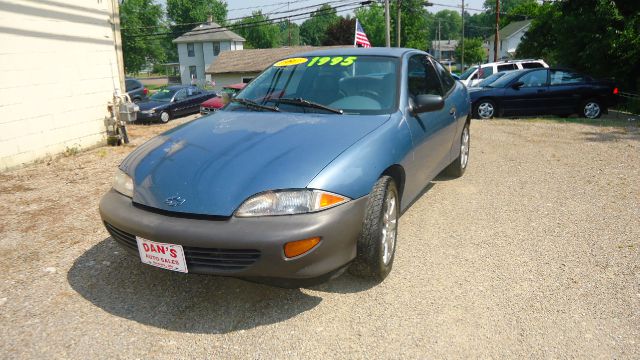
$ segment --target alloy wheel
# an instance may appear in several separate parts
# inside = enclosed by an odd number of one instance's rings
[[[382,252],[384,265],[388,265],[392,258],[395,250],[396,237],[397,231],[397,223],[398,219],[397,212],[397,199],[395,191],[388,191],[384,204],[384,208],[382,230],[382,236],[381,243],[383,250]]]

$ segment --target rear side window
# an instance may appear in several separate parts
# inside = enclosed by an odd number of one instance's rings
[[[139,87],[137,82],[134,80],[126,80],[125,83],[126,91],[129,92],[129,91],[137,89]]]
[[[448,70],[438,62],[434,60],[433,62],[438,73],[440,77],[442,84],[443,91],[446,95],[455,85],[455,79],[453,78]]]
[[[503,65],[498,65],[497,68],[498,72],[502,72],[506,71],[517,70],[517,65],[515,64],[505,64]]]
[[[494,72],[493,66],[488,66],[486,67],[481,67],[479,74],[479,78],[481,79],[485,79],[493,74]]]
[[[544,68],[542,67],[544,67],[541,63],[535,62],[525,62],[521,64],[521,65],[523,69]]]
[[[553,85],[574,84],[587,82],[584,76],[580,74],[574,72],[558,70],[550,70],[550,84]]]
[[[523,82],[522,87],[538,87],[545,86],[547,82],[547,69],[543,70],[538,70],[529,72],[521,77],[519,81]]]

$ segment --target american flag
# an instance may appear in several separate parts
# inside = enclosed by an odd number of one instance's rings
[[[359,45],[365,48],[370,48],[371,46],[366,34],[365,34],[364,30],[358,20],[356,19],[355,39],[354,43],[355,47]]]

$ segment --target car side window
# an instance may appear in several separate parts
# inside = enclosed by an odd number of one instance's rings
[[[544,68],[542,67],[544,67],[541,63],[535,62],[530,62],[526,63],[522,63],[521,65],[523,69]]]
[[[507,71],[516,70],[517,68],[516,64],[505,64],[503,65],[498,65],[497,68],[498,72],[502,72]]]
[[[433,63],[441,79],[443,92],[446,94],[455,86],[455,79],[453,78],[448,70],[438,62],[434,60]]]
[[[187,97],[187,93],[186,93],[185,89],[180,89],[176,94],[174,98],[176,101],[180,101],[185,99]]]
[[[550,70],[550,84],[553,85],[574,84],[587,82],[584,76],[580,74],[574,72],[559,70]]]
[[[424,55],[414,55],[409,59],[408,70],[408,81],[409,93],[412,98],[414,98],[418,95],[430,94],[443,96],[440,81],[434,68]]]
[[[519,81],[523,82],[522,87],[538,87],[545,86],[547,82],[547,70],[535,70],[537,71],[532,71],[520,77]]]
[[[485,79],[493,74],[494,72],[493,66],[489,66],[485,67],[481,67],[480,72],[480,79]]]

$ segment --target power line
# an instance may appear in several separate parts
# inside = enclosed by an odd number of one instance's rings
[[[330,15],[334,9],[328,9],[322,12],[318,11],[315,11],[288,16],[242,24],[238,23],[232,24],[226,27],[219,27],[204,29],[197,29],[191,32],[202,30],[193,34],[184,34],[181,36],[193,36],[198,35],[201,33],[206,33],[206,34],[226,31],[230,29],[240,29],[258,27],[270,24],[280,24],[290,19],[299,20],[310,18],[314,16],[323,16]],[[166,36],[174,36],[177,34],[173,32],[162,32],[158,33],[131,35],[132,38],[160,38]],[[354,7],[338,10],[336,10],[336,13],[340,13],[354,10],[364,8],[363,4]]]

